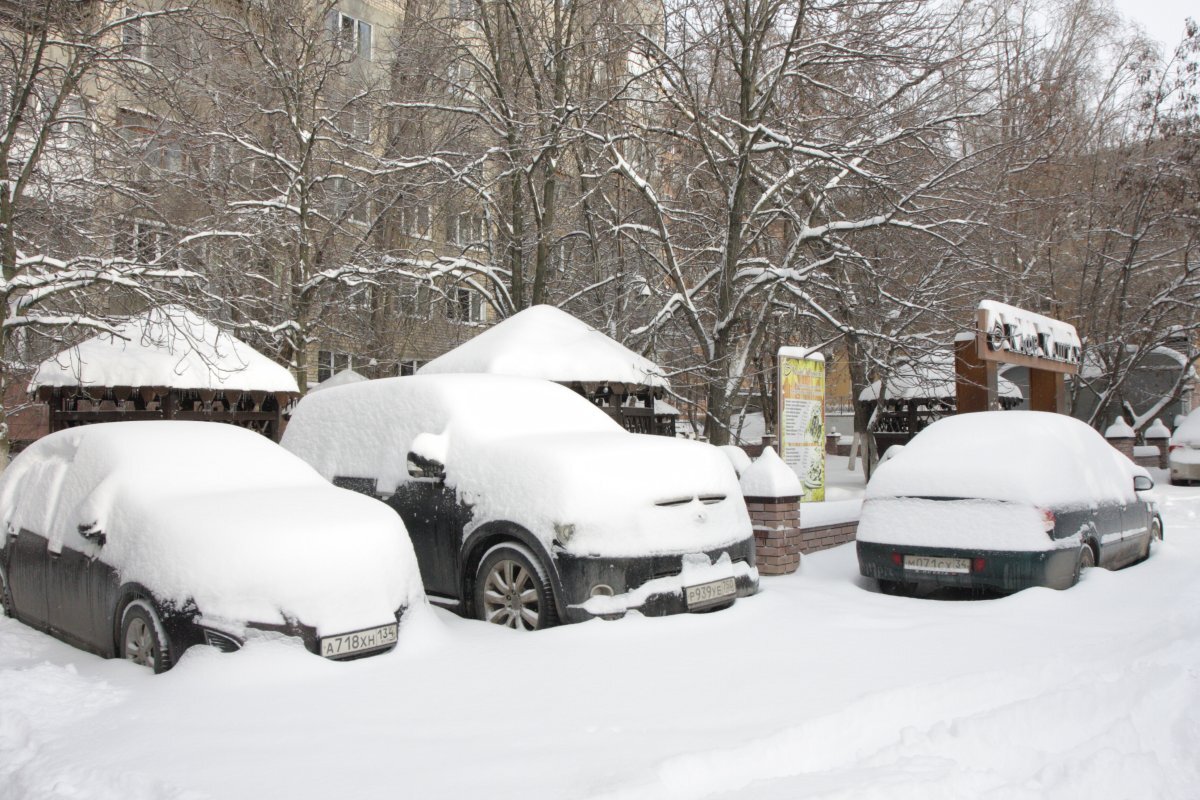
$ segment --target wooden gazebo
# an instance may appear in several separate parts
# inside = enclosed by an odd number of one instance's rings
[[[487,373],[539,378],[567,386],[596,404],[631,432],[674,436],[678,411],[663,403],[656,404],[665,394],[670,385],[660,367],[557,307],[539,305],[521,311],[420,368],[418,373]]]
[[[883,391],[881,381],[876,380],[860,393],[858,401],[867,416],[878,415],[874,437],[879,456],[894,444],[906,444],[918,433],[937,419],[957,413],[956,375],[953,352],[945,351],[932,353],[897,364]],[[1023,396],[1018,386],[1001,377],[998,383],[999,405],[1006,410],[1022,403]],[[876,411],[882,393],[884,406]]]
[[[179,305],[154,308],[119,325],[114,332],[97,335],[41,363],[28,386],[36,399],[49,405],[49,432],[89,423],[152,419],[176,419],[224,422],[252,429],[276,441],[281,437],[284,410],[300,393],[292,373],[213,324]]]

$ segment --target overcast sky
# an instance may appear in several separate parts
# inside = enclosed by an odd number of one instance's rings
[[[1184,21],[1189,16],[1200,22],[1200,3],[1195,0],[1114,0],[1115,5],[1122,15],[1142,25],[1149,34],[1164,44],[1164,51],[1169,52],[1178,44],[1184,34]]]

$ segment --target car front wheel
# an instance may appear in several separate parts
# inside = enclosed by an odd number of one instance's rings
[[[536,557],[525,548],[515,543],[495,546],[485,554],[476,573],[475,590],[475,611],[481,620],[515,629],[528,631],[551,627],[557,623],[552,589]]]
[[[157,614],[149,603],[143,600],[136,600],[126,607],[122,618],[119,653],[120,657],[145,667],[151,668],[156,673],[164,672],[172,666],[168,643],[164,639],[163,629]]]

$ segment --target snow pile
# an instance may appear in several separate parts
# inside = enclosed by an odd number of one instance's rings
[[[937,421],[917,435],[901,452],[878,467],[867,487],[864,497],[931,497],[1003,500],[1061,509],[1091,507],[1104,503],[1124,504],[1136,501],[1131,479],[1131,463],[1085,423],[1060,414],[1030,411],[1002,411],[962,414]]]
[[[44,437],[18,456],[0,478],[0,523],[46,535],[52,553],[67,548],[98,558],[116,569],[122,582],[142,582],[162,600],[183,604],[193,599],[206,619],[282,623],[288,616],[313,626],[323,635],[388,623],[399,606],[421,602],[422,590],[413,552],[402,523],[392,510],[366,497],[330,486],[309,466],[258,434],[237,427],[203,422],[157,421],[111,423],[73,428]],[[79,530],[102,532],[108,541],[102,545],[83,537]]]
[[[740,476],[750,467],[752,461],[748,454],[740,447],[736,445],[724,445],[718,447],[727,457],[734,468],[736,473]]]
[[[312,392],[365,381],[369,379],[354,370],[349,369],[345,369],[332,376],[326,380],[310,388],[309,391]]]
[[[1170,440],[1170,445],[1176,445],[1196,447],[1200,445],[1200,407],[1191,412],[1178,423],[1175,431]]]
[[[835,493],[827,491],[827,499],[823,502],[805,502],[801,508],[801,528],[812,528],[829,526],[852,522],[860,518],[862,503],[861,498],[834,499],[831,495]]]
[[[257,391],[298,393],[298,385],[288,370],[184,307],[169,305],[152,309],[118,326],[114,334],[104,333],[60,353],[39,366],[30,384],[31,391],[40,386],[115,386]]]
[[[338,794],[364,800],[387,797],[600,800],[921,800],[970,798],[1012,800],[1194,800],[1200,796],[1200,580],[1200,488],[1163,487],[1167,536],[1145,563],[1114,573],[1094,568],[1070,591],[1033,589],[999,599],[960,601],[884,596],[859,575],[853,544],[805,556],[801,573],[777,578],[754,600],[715,613],[587,622],[525,636],[433,609],[403,631],[396,652],[335,664],[274,642],[253,642],[235,655],[194,647],[171,672],[157,677],[126,662],[97,659],[9,619],[0,618],[0,796],[7,800],[200,800],[323,799]],[[754,694],[761,681],[780,683],[784,690]]]
[[[1110,426],[1106,430],[1104,434],[1105,438],[1109,439],[1120,438],[1135,438],[1136,434],[1123,417],[1118,416]]]
[[[742,492],[746,497],[759,498],[796,497],[803,494],[803,486],[793,470],[785,464],[772,447],[768,446],[749,468],[743,471],[740,481]]]
[[[669,384],[660,367],[560,309],[544,304],[525,309],[420,368],[417,373],[424,375],[446,373],[485,373],[540,378],[557,382],[624,383],[666,388]]]
[[[1161,418],[1156,418],[1151,426],[1145,430],[1144,435],[1147,438],[1168,438],[1172,435],[1170,429],[1162,422]]]
[[[284,446],[314,466],[325,478],[344,477],[376,479],[379,492],[390,493],[408,479],[407,454],[418,448],[424,457],[443,456],[447,484],[474,512],[467,533],[487,520],[507,520],[523,525],[549,548],[554,541],[577,554],[615,556],[712,550],[750,537],[749,520],[733,468],[718,448],[697,442],[627,433],[602,411],[568,389],[546,381],[491,375],[425,375],[366,382],[308,396],[299,403],[282,441]]]

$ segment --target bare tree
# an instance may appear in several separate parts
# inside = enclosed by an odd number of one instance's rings
[[[953,241],[958,209],[945,201],[949,188],[964,177],[973,158],[955,149],[957,132],[965,120],[979,116],[977,91],[963,95],[971,81],[948,79],[972,66],[974,41],[962,42],[958,9],[906,2],[832,3],[692,0],[669,4],[663,37],[643,37],[648,86],[656,90],[655,109],[633,133],[612,136],[607,143],[615,169],[637,187],[648,211],[649,223],[621,231],[657,266],[652,285],[663,301],[643,333],[677,337],[679,353],[696,364],[705,389],[706,431],[714,442],[726,441],[729,416],[751,360],[759,354],[772,305],[786,301],[838,331],[859,330],[855,320],[842,320],[820,290],[843,291],[835,279],[838,265],[858,261],[868,273],[874,260],[866,246],[883,230],[926,238],[937,247]],[[921,298],[925,310],[944,301],[932,295]],[[660,184],[649,176],[667,176]]]
[[[60,346],[79,331],[112,330],[112,316],[127,309],[130,302],[155,302],[168,282],[191,274],[158,249],[113,247],[130,199],[139,195],[139,167],[146,153],[121,139],[114,97],[134,89],[142,76],[154,68],[146,59],[144,35],[153,21],[179,11],[138,11],[120,2],[79,3],[44,0],[6,3],[0,9],[0,195],[0,295],[4,314],[0,329],[0,397],[16,373],[25,371],[28,361]],[[0,466],[6,464],[9,447],[7,409],[0,405]]]

